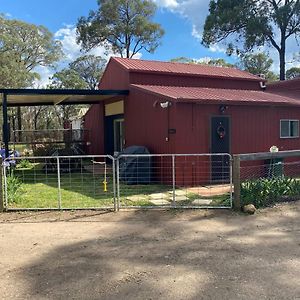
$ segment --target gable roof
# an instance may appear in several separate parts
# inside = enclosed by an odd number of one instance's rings
[[[300,101],[290,98],[262,91],[226,89],[215,88],[193,87],[160,86],[146,85],[138,85],[132,84],[131,87],[142,91],[148,93],[173,100],[176,102],[191,102],[207,104],[221,103],[226,104],[239,104],[272,105],[285,105],[300,106]]]
[[[125,69],[130,72],[151,73],[171,74],[178,75],[193,76],[202,77],[225,78],[234,79],[238,80],[259,81],[264,81],[264,79],[244,71],[234,68],[224,67],[212,66],[197,64],[193,64],[172,62],[152,61],[136,59],[121,58],[117,57],[112,57],[111,60],[113,60],[119,64]]]
[[[300,78],[295,78],[295,79],[283,81],[279,81],[271,83],[267,85],[267,91],[271,93],[279,94],[280,95],[294,98],[300,100]]]

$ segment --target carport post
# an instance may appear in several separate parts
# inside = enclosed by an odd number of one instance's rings
[[[4,193],[3,188],[3,183],[2,172],[3,170],[1,165],[0,176],[0,212],[3,212],[4,210],[4,202],[3,191]]]
[[[234,155],[233,158],[233,180],[234,192],[233,205],[234,209],[238,211],[241,210],[241,188],[240,183],[241,185],[240,174],[240,159],[239,155]]]
[[[3,113],[3,139],[5,147],[5,158],[8,158],[9,156],[9,131],[8,120],[7,103],[7,95],[5,92],[3,95],[2,109]]]

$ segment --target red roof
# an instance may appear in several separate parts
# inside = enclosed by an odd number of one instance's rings
[[[225,67],[212,66],[197,64],[177,63],[173,62],[151,61],[146,60],[132,59],[113,57],[112,59],[122,65],[122,67],[131,72],[153,73],[154,72],[169,74],[183,75],[204,77],[227,78],[233,78],[239,80],[264,81],[263,79],[259,77],[238,69]]]
[[[288,80],[284,81],[280,81],[268,84],[267,86],[267,90],[268,92],[278,94],[282,96],[290,97],[300,100],[300,78],[295,78],[297,79]]]
[[[287,97],[262,91],[246,90],[221,89],[215,88],[191,87],[162,86],[140,85],[136,85],[132,84],[131,87],[144,91],[144,92],[154,94],[162,97],[166,97],[176,101],[177,102],[192,102],[211,103],[209,104],[218,103],[247,104],[270,105],[268,104],[283,105],[287,105],[300,106],[300,101]]]

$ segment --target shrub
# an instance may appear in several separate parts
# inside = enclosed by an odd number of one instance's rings
[[[289,177],[279,176],[280,177],[268,178],[262,178],[255,180],[247,180],[241,184],[241,199],[243,205],[253,204],[257,207],[262,207],[271,205],[277,202],[282,201],[289,197],[296,197],[300,196],[300,181]]]
[[[9,174],[6,179],[7,181],[7,197],[8,203],[17,203],[21,199],[22,189],[22,183],[19,178],[14,176],[13,174]]]
[[[18,165],[17,163],[17,168],[20,169],[28,169],[32,168],[32,164],[29,160],[23,159],[25,160],[19,160]]]

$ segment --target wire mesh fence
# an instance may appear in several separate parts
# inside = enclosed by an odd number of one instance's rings
[[[232,206],[232,175],[231,156],[228,154],[179,154],[169,155],[123,155],[119,156],[117,161],[118,203],[118,207],[123,208],[164,208],[168,207],[177,208],[227,208]]]
[[[240,184],[241,188],[240,195],[242,205],[253,204],[257,207],[267,206],[279,202],[300,199],[300,156],[296,157],[280,158],[273,158],[261,160],[253,160],[249,161],[245,160],[241,161],[240,166]]]
[[[7,210],[14,209],[89,209],[100,208],[107,209],[116,208],[115,194],[116,190],[115,183],[115,160],[110,156],[61,156],[59,157],[41,157],[11,158],[4,160],[4,192],[5,206]]]

